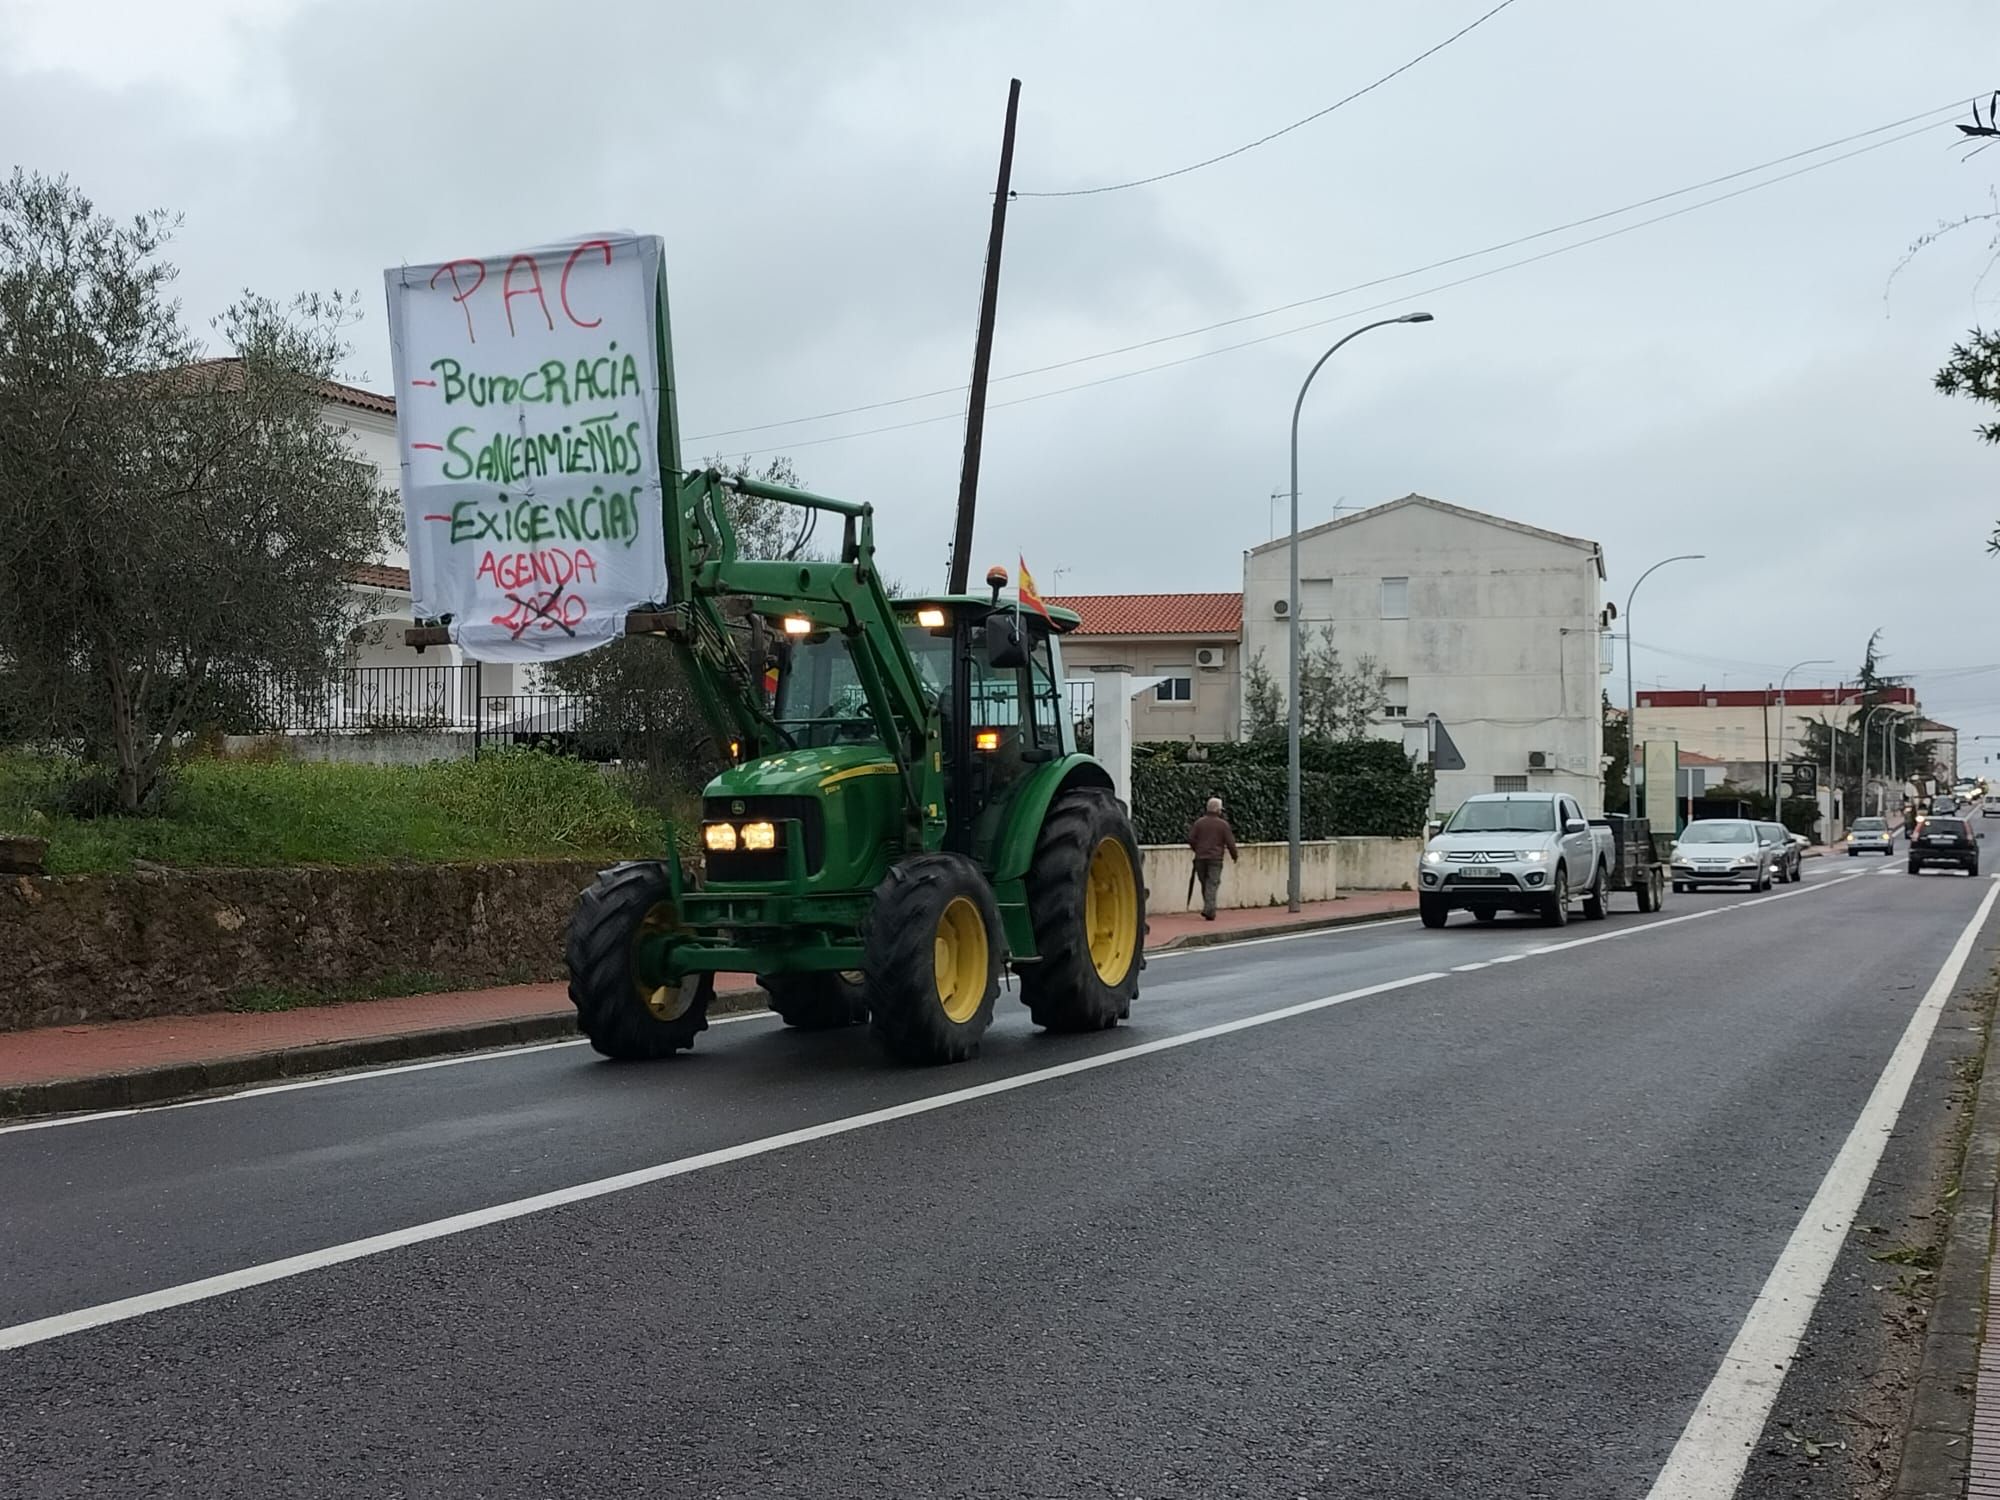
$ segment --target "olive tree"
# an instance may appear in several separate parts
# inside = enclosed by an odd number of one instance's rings
[[[394,499],[324,416],[324,385],[344,359],[354,298],[307,296],[286,304],[248,293],[211,325],[225,357],[211,358],[170,292],[177,272],[164,255],[178,221],[161,211],[114,221],[67,181],[16,170],[0,187],[0,684],[6,719],[23,738],[73,747],[91,762],[116,809],[135,813],[152,805],[176,744],[200,722],[206,707],[261,676],[325,673],[353,622],[346,570],[379,554],[394,525]]]

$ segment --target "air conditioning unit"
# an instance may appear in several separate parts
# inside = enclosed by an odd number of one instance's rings
[[[1226,648],[1204,647],[1195,650],[1195,664],[1198,668],[1214,670],[1220,669],[1226,665]]]
[[[1556,767],[1556,758],[1553,752],[1537,750],[1527,752],[1527,768],[1532,772],[1552,772]]]
[[[1290,601],[1286,598],[1279,598],[1273,602],[1272,611],[1275,617],[1282,619],[1288,617],[1290,613]]]

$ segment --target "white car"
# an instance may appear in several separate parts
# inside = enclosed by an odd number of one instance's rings
[[[1674,891],[1681,893],[1707,885],[1740,884],[1760,892],[1772,888],[1778,851],[1773,844],[1760,840],[1757,823],[1744,819],[1710,819],[1691,822],[1682,832],[1673,852],[1670,871]]]

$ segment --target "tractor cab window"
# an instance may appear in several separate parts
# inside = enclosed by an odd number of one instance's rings
[[[1032,688],[1032,708],[1035,744],[1055,757],[1066,753],[1069,735],[1065,692],[1057,677],[1051,649],[1051,637],[1046,625],[1038,620],[1030,623],[1029,671]]]
[[[781,667],[773,716],[801,748],[879,741],[879,737],[846,636],[831,631],[788,643]],[[904,628],[904,637],[926,688],[940,700],[946,698],[952,666],[950,632],[937,632],[913,625]]]
[[[783,651],[774,717],[800,748],[872,741],[879,737],[846,639],[835,631],[788,642]]]

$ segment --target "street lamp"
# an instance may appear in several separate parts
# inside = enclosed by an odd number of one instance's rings
[[[1782,826],[1782,779],[1779,768],[1785,757],[1785,695],[1790,675],[1804,667],[1833,665],[1829,659],[1812,659],[1797,663],[1786,670],[1781,679],[1777,697],[1778,729],[1776,756],[1772,766],[1771,794],[1773,807],[1773,820]]]
[[[1625,630],[1628,706],[1626,772],[1628,817],[1636,818],[1636,783],[1633,758],[1639,743],[1636,733],[1636,695],[1632,659],[1632,627],[1631,620],[1632,602],[1639,587],[1651,573],[1672,562],[1705,559],[1705,554],[1684,554],[1663,559],[1648,567],[1637,579],[1629,592],[1625,616]],[[1670,806],[1674,797],[1670,794],[1667,800]]]
[[[1879,703],[1866,707],[1859,717],[1859,732],[1861,744],[1861,754],[1859,774],[1860,814],[1865,817],[1868,813],[1868,781],[1867,777],[1870,723],[1874,716],[1885,704]]]
[[[1399,323],[1426,323],[1434,320],[1429,312],[1415,312],[1367,324],[1348,333],[1323,353],[1304,379],[1295,404],[1290,433],[1290,506],[1288,636],[1288,911],[1297,912],[1301,910],[1302,858],[1301,825],[1301,713],[1300,692],[1301,660],[1298,447],[1299,419],[1306,393],[1317,373],[1338,350],[1353,339],[1373,329]]]

